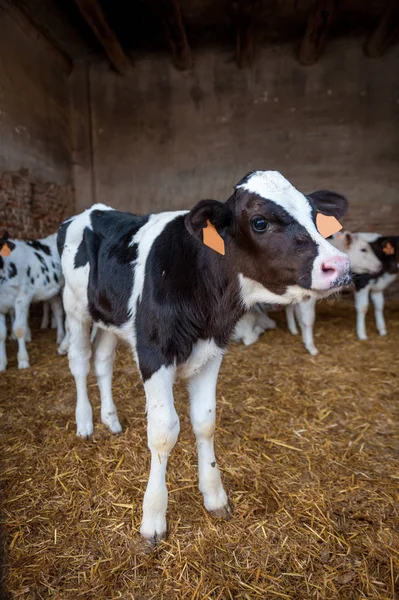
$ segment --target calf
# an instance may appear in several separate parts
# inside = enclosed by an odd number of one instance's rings
[[[384,303],[384,290],[395,281],[398,272],[399,252],[399,236],[382,236],[378,234],[368,233],[359,233],[362,239],[369,243],[376,256],[382,264],[382,268],[380,272],[377,276],[368,274],[359,275],[353,278],[355,289],[355,303],[357,314],[357,335],[360,340],[367,340],[365,323],[366,315],[368,308],[370,294],[374,307],[376,326],[379,333],[382,337],[387,333],[385,321],[383,313]]]
[[[333,235],[330,241],[333,245],[342,251],[346,252],[351,262],[351,270],[354,281],[366,279],[368,281],[378,273],[382,272],[382,263],[374,252],[372,246],[359,234],[348,232],[344,232]],[[317,355],[318,351],[315,345],[314,340],[313,330],[315,319],[315,311],[316,299],[311,298],[306,301],[301,302],[294,306],[292,305],[286,308],[286,313],[288,328],[293,335],[299,334],[294,317],[296,317],[301,329],[303,343],[310,354]]]
[[[266,330],[275,329],[277,326],[276,322],[268,316],[267,312],[263,309],[263,305],[257,304],[249,310],[239,321],[236,326],[231,341],[242,341],[247,346],[256,342],[261,334],[265,332]]]
[[[0,240],[0,371],[5,370],[7,365],[7,360],[5,343],[7,335],[6,320],[7,313],[11,311],[13,317],[12,330],[18,342],[18,368],[23,369],[29,367],[29,359],[26,347],[26,342],[30,334],[28,324],[29,307],[32,302],[50,301],[51,306],[57,322],[57,342],[61,342],[63,335],[62,306],[59,294],[62,283],[62,277],[60,260],[56,244],[56,234],[49,235],[46,239],[29,241],[10,240],[6,233]]]
[[[90,367],[90,326],[93,321],[98,327],[93,346],[94,362],[101,398],[101,419],[115,434],[121,430],[111,392],[112,374],[117,336],[130,345],[144,384],[148,424],[148,443],[151,454],[151,468],[143,505],[142,536],[154,543],[166,534],[167,490],[165,480],[167,461],[179,434],[179,419],[174,407],[173,386],[177,373],[188,380],[191,422],[197,439],[199,483],[206,509],[219,515],[228,514],[228,503],[214,455],[214,440],[217,378],[223,355],[237,322],[250,307],[259,302],[286,304],[308,297],[324,297],[350,282],[349,259],[320,236],[315,224],[317,211],[340,218],[348,204],[342,196],[324,191],[304,196],[278,172],[256,171],[249,174],[236,185],[233,195],[224,203],[213,200],[202,200],[191,210],[136,216],[98,204],[65,222],[60,228],[58,240],[65,280],[64,303],[70,328],[69,364],[76,383],[77,395],[76,418],[78,436],[87,437],[93,433],[92,409],[88,398],[86,380]]]

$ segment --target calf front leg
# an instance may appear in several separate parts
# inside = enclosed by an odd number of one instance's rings
[[[6,315],[0,312],[0,371],[6,370],[7,365],[6,344],[7,332]]]
[[[180,428],[179,419],[174,407],[173,392],[173,384],[175,372],[175,367],[162,367],[156,372],[144,384],[147,403],[147,423],[148,445],[151,452],[151,468],[148,483],[143,502],[143,516],[140,531],[141,535],[152,544],[164,538],[166,534],[166,515],[168,499],[168,494],[166,484],[166,469],[169,456],[177,440]]]
[[[30,299],[22,296],[17,298],[15,304],[15,317],[13,325],[13,332],[18,342],[18,368],[20,369],[29,368],[29,357],[26,348],[26,338],[28,329],[28,325],[27,321],[28,317],[30,303]]]
[[[92,435],[93,431],[92,409],[89,400],[87,392],[87,376],[90,370],[90,365],[91,349],[89,335],[89,322],[86,320],[78,320],[72,314],[68,314],[68,318],[70,334],[70,338],[68,351],[69,365],[72,374],[75,380],[77,396],[76,412],[77,436],[87,438]]]
[[[371,299],[373,303],[374,307],[375,315],[376,326],[378,331],[381,336],[385,336],[387,332],[386,327],[383,311],[384,307],[384,296],[382,291],[378,291],[380,292],[375,292],[371,293]]]
[[[100,390],[101,402],[101,417],[102,423],[109,427],[113,433],[120,433],[122,430],[112,396],[112,387],[113,365],[115,358],[115,351],[117,340],[116,336],[111,332],[99,329],[95,338],[94,347],[94,362],[98,385]]]
[[[191,421],[196,438],[198,455],[199,488],[203,495],[205,508],[216,516],[222,516],[227,517],[230,513],[227,496],[222,484],[219,470],[217,466],[214,450],[214,439],[216,408],[216,389],[217,379],[222,358],[222,353],[206,363],[199,373],[195,374],[189,381],[190,409]]]
[[[360,340],[367,340],[366,327],[365,323],[366,321],[366,315],[368,310],[369,300],[369,290],[367,287],[362,289],[355,293],[355,304],[357,315],[357,335]]]
[[[41,329],[47,329],[49,325],[49,303],[47,302],[43,302],[43,307],[42,305],[43,310],[41,326]]]
[[[315,346],[314,341],[313,331],[315,319],[315,305],[316,301],[314,299],[310,299],[295,306],[295,308],[298,312],[302,334],[302,340],[306,348],[310,354],[314,356],[318,354],[318,350]]]
[[[294,309],[294,305],[288,305],[285,310],[288,329],[292,335],[298,335],[298,330],[297,325],[295,319]]]

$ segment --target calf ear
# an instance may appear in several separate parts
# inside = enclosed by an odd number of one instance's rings
[[[202,241],[203,230],[207,225],[207,220],[214,226],[221,237],[225,237],[228,232],[232,232],[234,227],[234,215],[228,206],[221,202],[213,200],[202,200],[186,215],[185,220],[186,227],[190,234]]]
[[[315,204],[318,211],[324,215],[331,216],[338,218],[342,217],[347,212],[348,206],[348,200],[343,196],[334,192],[326,190],[320,190],[307,195]]]

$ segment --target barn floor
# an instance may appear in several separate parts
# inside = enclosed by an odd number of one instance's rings
[[[125,349],[120,349],[115,371],[114,389],[124,433],[113,437],[99,422],[99,397],[93,376],[89,386],[94,402],[96,431],[91,443],[75,438],[74,409],[75,390],[65,357],[56,355],[55,332],[34,330],[34,341],[30,346],[31,370],[16,370],[16,343],[9,343],[9,370],[0,374],[2,461],[2,506],[5,549],[4,588],[2,598],[41,599],[210,599],[281,598],[388,599],[399,598],[399,413],[398,390],[399,360],[399,301],[390,301],[386,313],[389,335],[385,339],[377,337],[370,313],[368,322],[369,342],[357,342],[354,329],[354,309],[343,301],[333,306],[319,305],[316,342],[321,354],[313,359],[298,340],[287,333],[282,313],[275,313],[280,329],[265,333],[258,344],[248,347],[234,345],[225,358],[219,381],[216,449],[222,475],[234,509],[231,521],[217,521],[206,515],[197,486],[195,442],[189,425],[185,387],[178,383],[175,399],[181,419],[181,435],[171,457],[168,478],[170,504],[168,512],[169,538],[153,551],[147,553],[138,540],[141,504],[150,463],[147,451],[143,391],[131,359]]]

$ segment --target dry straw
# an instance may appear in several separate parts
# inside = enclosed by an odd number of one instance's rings
[[[358,342],[354,333],[354,308],[342,301],[334,306],[319,305],[315,339],[321,353],[316,359],[307,354],[299,340],[288,333],[281,314],[276,315],[281,328],[263,335],[259,343],[249,348],[234,345],[223,364],[218,387],[217,456],[234,511],[230,522],[213,520],[204,510],[197,484],[195,443],[188,420],[187,399],[184,382],[176,386],[176,403],[181,419],[181,435],[172,455],[168,474],[169,500],[169,538],[151,553],[141,546],[138,535],[142,500],[149,468],[143,390],[127,349],[119,348],[114,381],[115,396],[123,428],[123,434],[113,437],[99,422],[99,398],[95,379],[90,377],[90,393],[94,402],[95,434],[91,443],[75,438],[74,409],[75,391],[66,360],[55,354],[54,332],[34,331],[34,341],[30,346],[31,370],[17,371],[15,343],[9,343],[10,369],[0,376],[2,445],[2,507],[5,556],[3,598],[30,599],[213,599],[399,599],[399,453],[398,442],[399,420],[399,302],[392,302],[387,312],[389,337],[379,339],[369,318],[369,342]]]

